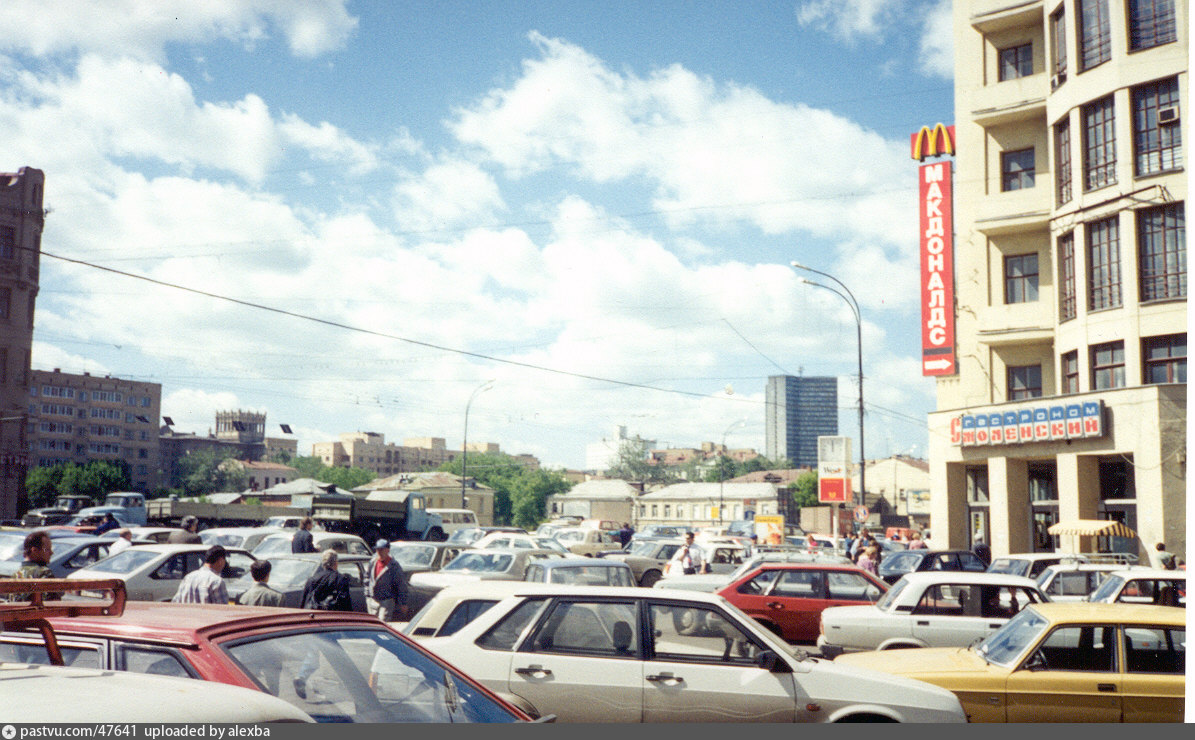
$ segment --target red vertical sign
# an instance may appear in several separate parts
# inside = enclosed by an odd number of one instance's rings
[[[923,376],[951,375],[956,374],[953,277],[952,163],[948,160],[922,164],[919,170],[920,243]]]

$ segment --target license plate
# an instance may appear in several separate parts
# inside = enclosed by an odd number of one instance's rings
[[[78,592],[81,596],[90,598],[94,598],[98,599],[105,598],[105,593],[100,591],[88,590],[82,590]]]

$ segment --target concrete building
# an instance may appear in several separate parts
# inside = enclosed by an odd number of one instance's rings
[[[29,453],[33,467],[49,467],[65,463],[83,464],[93,460],[123,461],[128,464],[132,490],[150,494],[161,486],[158,423],[161,412],[161,384],[65,372],[54,371],[32,370],[26,396],[30,422]]]
[[[766,423],[765,440],[766,456],[773,461],[788,459],[795,467],[816,467],[818,458],[817,436],[834,436],[838,434],[837,377],[769,376],[766,388]]]
[[[283,464],[273,462],[229,459],[220,464],[222,468],[239,470],[244,472],[247,478],[246,483],[247,490],[255,492],[265,490],[275,486],[286,484],[297,478],[298,471],[294,468]]]
[[[44,172],[24,166],[15,173],[0,173],[0,518],[13,518],[26,508],[25,479],[30,463],[28,444],[29,421],[27,414],[30,363],[35,303],[39,288],[39,271],[41,240],[45,217],[43,206]]]
[[[638,522],[636,501],[641,494],[640,489],[625,480],[609,479],[588,481],[579,483],[566,492],[549,496],[546,502],[546,507],[549,519],[564,515],[575,515],[587,519],[602,519],[630,523]]]
[[[405,439],[403,445],[386,442],[383,434],[372,432],[341,433],[339,441],[314,443],[312,447],[312,455],[320,458],[325,465],[332,467],[350,467],[370,470],[382,476],[433,470],[443,464],[455,460],[461,451],[447,449],[444,438],[430,437]],[[479,443],[478,451],[489,451],[489,443]],[[475,446],[470,444],[471,451],[475,451]]]
[[[264,460],[271,445],[281,444],[290,447],[289,440],[265,438],[266,414],[242,410],[216,412],[216,432],[212,433],[210,429],[207,435],[175,432],[171,426],[160,427],[158,440],[160,452],[161,486],[166,487],[177,487],[180,483],[181,470],[178,463],[184,457],[202,452],[241,460],[260,461]]]
[[[1162,541],[1172,553],[1185,550],[1186,349],[1187,305],[1184,138],[1188,138],[1188,3],[1127,0],[972,0],[953,3],[956,151],[954,204],[957,373],[937,380],[938,411],[929,415],[932,536],[935,546],[968,547],[982,535],[996,554],[1078,548],[1138,553]],[[1046,531],[1053,522],[1080,519],[1120,519],[1141,538],[1087,538],[1063,543]]]
[[[719,508],[721,507],[721,524],[726,525],[735,520],[747,518],[744,513],[750,509],[756,515],[774,515],[779,513],[777,485],[770,482],[748,483],[713,483],[691,482],[670,485],[638,496],[637,528],[647,524],[662,524],[689,527],[713,526],[719,524]]]
[[[869,527],[881,526],[880,514],[886,517],[907,517],[914,528],[922,529],[930,526],[930,488],[929,461],[904,455],[895,455],[887,458],[867,461],[866,477],[868,488],[865,504],[872,510],[874,516],[865,523]],[[854,495],[853,501],[858,501],[858,464],[852,466],[851,477]]]

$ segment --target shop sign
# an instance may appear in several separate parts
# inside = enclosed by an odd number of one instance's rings
[[[950,429],[951,443],[960,446],[980,446],[1030,443],[1105,436],[1106,430],[1104,415],[1104,403],[1101,399],[1074,403],[1063,403],[1019,409],[964,414],[951,420]]]

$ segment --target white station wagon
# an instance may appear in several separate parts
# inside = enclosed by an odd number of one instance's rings
[[[822,611],[820,632],[817,644],[823,656],[831,658],[848,651],[925,647],[964,647],[996,630],[1028,604],[1048,601],[1032,579],[1013,575],[959,571],[926,571],[905,574],[876,604],[831,607]]]

